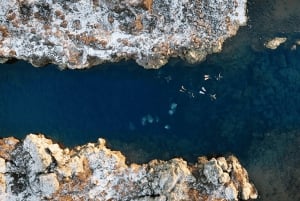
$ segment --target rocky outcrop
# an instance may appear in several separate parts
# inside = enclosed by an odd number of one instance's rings
[[[0,199],[4,201],[20,200],[24,201],[41,200],[120,200],[138,200],[142,201],[183,200],[232,200],[256,198],[257,194],[254,186],[249,182],[247,172],[234,156],[214,158],[209,160],[201,156],[196,164],[189,165],[183,159],[175,158],[169,161],[154,160],[144,165],[133,164],[127,165],[124,157],[119,151],[112,151],[106,147],[104,139],[99,139],[97,143],[89,143],[83,146],[79,146],[72,149],[62,148],[57,144],[41,135],[30,134],[22,141],[12,138],[5,138],[0,141]]]
[[[287,39],[286,37],[276,37],[268,41],[264,44],[266,48],[274,50],[278,48],[281,44],[285,43]]]
[[[117,62],[123,59],[134,59],[139,64],[147,68],[158,68],[166,64],[170,57],[179,57],[191,63],[195,63],[204,60],[207,54],[221,51],[223,42],[229,37],[235,35],[240,25],[244,25],[246,21],[246,0],[227,0],[223,1],[201,0],[82,0],[63,1],[58,0],[0,0],[0,63],[12,58],[26,60],[36,66],[41,66],[51,63],[57,64],[62,68],[85,68],[106,62]]]

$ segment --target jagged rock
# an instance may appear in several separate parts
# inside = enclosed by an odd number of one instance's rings
[[[126,164],[124,155],[117,151],[112,151],[106,147],[104,139],[99,139],[97,143],[89,143],[85,145],[76,147],[71,150],[62,148],[57,144],[41,135],[30,134],[22,142],[12,138],[5,138],[0,140],[0,199],[4,201],[23,200],[21,201],[44,200],[120,200],[155,201],[170,200],[174,201],[185,200],[189,201],[198,200],[223,200],[254,199],[258,196],[254,185],[249,182],[248,175],[246,171],[234,156],[208,159],[204,157],[200,157],[195,165],[189,165],[183,159],[177,158],[167,161],[154,160],[146,164]],[[11,145],[7,151],[7,144]]]
[[[72,1],[50,0],[0,0],[0,62],[5,62],[9,58],[14,58],[26,60],[36,66],[41,66],[51,63],[57,64],[62,68],[84,68],[107,62],[117,62],[123,59],[134,59],[139,64],[147,68],[158,68],[167,63],[170,57],[179,57],[193,63],[203,61],[207,54],[221,51],[223,42],[229,37],[235,35],[240,25],[244,25],[247,21],[246,12],[246,0],[219,0],[215,1],[209,0],[116,0],[112,1],[104,0],[76,0]]]

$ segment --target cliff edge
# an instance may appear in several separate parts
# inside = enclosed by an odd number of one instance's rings
[[[117,62],[124,59],[132,59],[145,68],[158,68],[166,64],[171,57],[179,57],[191,63],[195,63],[204,60],[207,54],[221,51],[223,42],[229,37],[235,35],[240,25],[245,25],[247,20],[246,13],[246,6],[247,0],[126,0],[72,0],[68,1],[58,0],[0,0],[0,63],[13,58],[28,61],[35,66],[42,66],[52,62],[62,68],[80,69],[85,68],[106,62]]]
[[[20,141],[14,138],[4,138],[0,140],[0,200],[5,201],[13,201],[20,200],[24,201],[57,200],[65,201],[74,200],[96,200],[105,201],[112,200],[161,201],[166,200],[179,201],[208,200],[212,201],[223,200],[254,199],[258,196],[254,185],[249,182],[247,171],[242,167],[237,158],[233,156],[208,159],[200,156],[197,163],[191,165],[182,159],[177,158],[167,161],[154,160],[146,164],[126,164],[125,158],[120,152],[111,150],[106,147],[104,139],[99,139],[97,143],[89,143],[85,145],[76,147],[74,149],[62,148],[51,140],[42,135],[28,134],[24,140]]]

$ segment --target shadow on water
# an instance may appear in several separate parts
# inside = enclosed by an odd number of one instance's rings
[[[168,159],[179,155],[192,162],[200,155],[213,155],[236,154],[249,169],[249,173],[260,193],[260,200],[300,200],[296,190],[299,184],[299,159],[300,134],[300,125],[300,45],[291,50],[296,40],[300,39],[299,28],[300,17],[295,8],[300,8],[298,1],[264,1],[254,0],[249,2],[249,21],[248,26],[241,28],[236,36],[226,41],[222,53],[209,56],[205,62],[194,66],[189,66],[181,61],[172,61],[166,66],[158,70],[145,70],[130,61],[116,64],[107,64],[89,69],[76,71],[66,70],[60,71],[54,66],[35,68],[24,62],[0,65],[0,137],[13,135],[22,138],[29,132],[44,133],[67,146],[73,146],[96,140],[100,137],[106,138],[111,147],[122,151],[127,156],[129,161],[144,162],[153,158]],[[275,51],[267,50],[262,46],[266,40],[275,36],[287,36],[289,40]],[[278,163],[282,160],[287,162],[289,169]],[[274,183],[275,187],[270,187],[269,183]],[[277,23],[268,23],[275,19]],[[275,178],[276,174],[282,174]]]

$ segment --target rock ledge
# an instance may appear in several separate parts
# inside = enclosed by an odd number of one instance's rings
[[[246,6],[247,0],[115,0],[72,0],[68,1],[56,0],[0,0],[0,62],[5,62],[9,59],[15,58],[28,61],[35,66],[42,66],[52,62],[63,68],[79,69],[85,68],[106,62],[117,62],[124,59],[134,59],[137,63],[146,68],[158,68],[166,64],[171,57],[179,57],[191,63],[199,62],[205,59],[207,54],[221,51],[223,42],[229,37],[235,35],[240,25],[246,24]]]
[[[30,134],[22,141],[12,138],[5,138],[0,140],[0,201],[12,201],[59,200],[63,201],[76,200],[98,200],[102,201],[112,200],[161,201],[165,200],[180,201],[206,200],[215,201],[223,200],[254,199],[258,197],[254,185],[250,183],[246,171],[234,156],[214,158],[209,160],[204,157],[199,157],[197,164],[189,165],[183,159],[177,158],[167,161],[154,160],[144,165],[133,164],[127,165],[124,157],[119,151],[112,151],[106,147],[104,139],[99,139],[97,143],[89,143],[85,145],[76,147],[74,149],[62,148],[57,144],[41,135]]]

